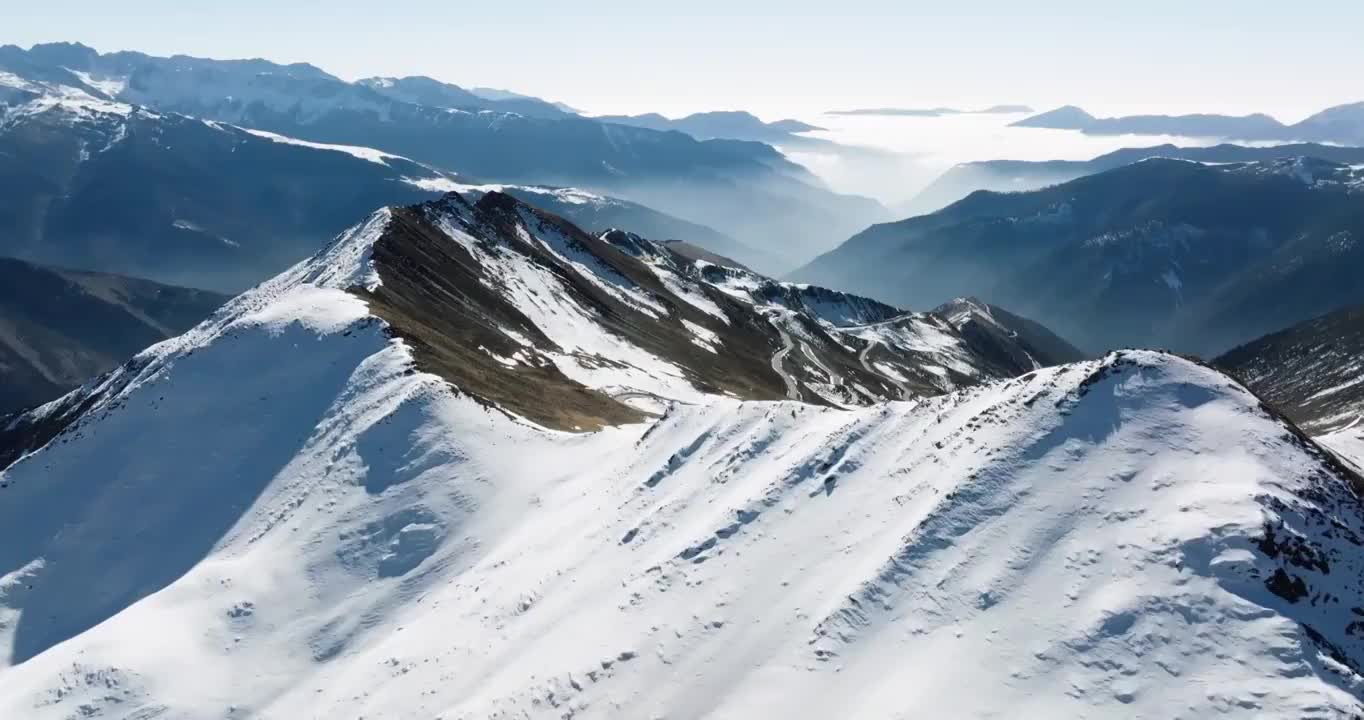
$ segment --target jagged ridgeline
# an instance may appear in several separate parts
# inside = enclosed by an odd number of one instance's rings
[[[684,257],[671,248],[619,230],[592,236],[559,217],[535,209],[507,195],[491,192],[473,205],[453,193],[440,202],[390,211],[373,246],[373,264],[380,283],[372,290],[359,290],[376,313],[415,348],[419,364],[470,394],[551,427],[585,428],[640,418],[640,411],[621,400],[695,400],[695,394],[722,394],[745,399],[798,399],[821,404],[863,404],[887,399],[934,394],[987,378],[1009,377],[1041,365],[1025,351],[1010,355],[998,339],[970,339],[940,316],[910,313],[864,298],[813,287],[778,283],[738,267]]]
[[[360,297],[389,334],[410,346],[417,368],[445,379],[452,388],[494,408],[550,428],[581,431],[645,419],[675,402],[696,403],[716,394],[751,400],[793,399],[822,405],[845,406],[933,395],[989,379],[1004,378],[1079,357],[1067,344],[1051,345],[1030,333],[979,329],[998,325],[980,306],[941,314],[909,312],[869,299],[816,287],[773,281],[715,255],[697,255],[673,243],[656,243],[619,229],[592,236],[566,220],[501,192],[486,192],[475,201],[456,193],[419,205],[384,209],[341,235],[315,257],[228,305],[260,302],[282,283],[323,285]],[[64,429],[99,393],[116,396],[120,384],[135,381],[155,353],[144,353],[108,376],[59,401],[40,416],[15,419],[3,433],[11,440],[2,458],[12,459]],[[225,322],[222,312],[204,327]]]
[[[913,313],[855,296],[769,280],[715,257],[696,260],[624,231],[594,235],[499,192],[378,211],[307,261],[231,300],[206,321],[58,400],[0,425],[0,717],[174,717],[425,716],[682,717],[1107,716],[1258,713],[1276,717],[1337,717],[1361,710],[1361,538],[1359,477],[1227,375],[1167,354],[1137,350],[1046,368],[1079,352],[1042,327],[978,300],[959,299],[932,313]]]

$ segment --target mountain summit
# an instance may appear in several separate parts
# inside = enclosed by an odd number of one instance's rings
[[[884,304],[690,259],[622,230],[594,235],[494,191],[377,212],[311,259],[229,302],[207,321],[68,396],[0,425],[0,687],[0,717],[86,716],[220,718],[360,715],[393,717],[848,716],[1177,716],[1185,714],[1341,715],[1360,711],[1364,647],[1359,628],[1364,526],[1355,476],[1226,375],[1165,353],[1129,351],[1060,367],[1003,367],[976,352],[965,326],[995,313],[975,302],[958,303],[952,316],[908,314]]]
[[[238,298],[178,343],[239,319],[240,308],[271,302],[275,296],[325,292],[339,308],[361,301],[386,332],[405,343],[418,366],[486,406],[549,428],[577,431],[644,419],[676,403],[694,403],[711,394],[758,400],[790,399],[831,406],[863,405],[885,400],[935,395],[989,379],[1011,377],[1071,358],[1009,338],[965,334],[940,314],[907,312],[869,299],[811,286],[777,282],[740,267],[721,265],[617,229],[594,235],[503,192],[487,190],[412,206],[383,209],[341,235],[314,258]],[[63,429],[73,418],[69,411],[116,392],[120,382],[134,382],[154,352],[43,411],[36,423],[21,417],[7,432],[27,445],[6,450],[11,458]]]

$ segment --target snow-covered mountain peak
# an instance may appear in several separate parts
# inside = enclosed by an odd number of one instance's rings
[[[407,348],[415,368],[442,378],[463,395],[529,422],[563,430],[583,430],[640,420],[678,404],[699,404],[716,394],[749,399],[793,399],[838,406],[938,394],[957,387],[1029,371],[1035,364],[998,354],[992,345],[977,345],[936,316],[908,313],[865,299],[812,287],[779,283],[747,271],[683,257],[664,245],[617,230],[594,236],[501,192],[489,191],[473,202],[454,192],[426,205],[383,209],[345,233],[313,257],[230,302],[211,319],[185,335],[148,350],[115,373],[16,423],[8,432],[11,454],[38,447],[96,407],[117,406],[128,386],[159,375],[187,355],[245,323],[284,323],[297,311],[300,325],[320,333],[359,322],[378,325]],[[337,317],[326,312],[332,304],[343,309]]]
[[[995,324],[989,305],[975,297],[967,296],[953,299],[938,308],[937,312],[947,318],[954,326],[960,326],[973,319],[978,319]]]
[[[23,117],[46,113],[61,113],[76,121],[95,120],[105,117],[125,118],[134,112],[148,112],[122,102],[115,101],[90,88],[77,85],[28,80],[12,73],[0,71],[0,129]]]
[[[905,312],[867,299],[811,287],[779,283],[742,269],[684,257],[666,246],[618,230],[592,237],[558,217],[539,211],[508,195],[489,190],[472,203],[455,193],[436,203],[399,212],[400,226],[383,241],[379,275],[405,276],[416,254],[424,265],[450,266],[441,282],[454,285],[449,292],[466,296],[475,282],[484,312],[502,319],[497,322],[473,321],[486,329],[473,344],[486,352],[459,362],[497,361],[503,368],[553,367],[598,394],[625,399],[645,412],[657,412],[666,402],[697,402],[700,394],[718,392],[756,399],[787,397],[821,403],[857,404],[910,395],[933,394],[985,378],[1010,376],[1030,368],[989,361],[948,326],[929,343],[913,332],[877,344],[851,330],[852,323],[883,320]],[[414,308],[428,278],[406,279],[407,305]],[[386,281],[376,294],[381,318],[388,309]],[[469,312],[464,304],[454,304],[450,312]]]
[[[1361,710],[1363,526],[1357,476],[1221,372],[1161,352],[1129,351],[1058,367],[1013,369],[941,313],[901,313],[859,325],[836,320],[884,312],[870,302],[687,258],[624,230],[592,235],[499,191],[377,211],[304,263],[238,297],[190,333],[152,347],[113,373],[0,429],[0,718],[359,716],[395,717],[852,716],[1192,717],[1207,714],[1332,717]]]
[[[48,446],[0,474],[0,640],[10,653],[0,665],[0,715],[43,719],[83,714],[205,717],[329,715],[483,717],[510,712],[536,717],[682,716],[893,717],[913,712],[958,716],[1330,716],[1358,711],[1363,648],[1352,598],[1360,597],[1362,518],[1348,475],[1224,375],[1167,354],[1130,351],[922,400],[847,410],[791,402],[746,402],[713,396],[654,421],[575,435],[548,431],[485,410],[414,367],[409,346],[391,340],[356,297],[306,282],[285,288],[263,307],[229,309],[217,333]]]

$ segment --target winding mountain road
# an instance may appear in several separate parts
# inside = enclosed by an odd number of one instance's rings
[[[879,344],[879,340],[868,340],[867,346],[858,354],[858,359],[864,369],[873,376],[882,378],[891,383],[900,390],[902,399],[908,399],[914,395],[903,382],[882,372],[876,371],[870,364],[867,359],[869,352]]]
[[[842,384],[842,378],[824,363],[811,349],[809,344],[801,342],[800,347],[805,356],[827,376],[831,385],[837,386]]]
[[[797,383],[784,369],[783,364],[786,357],[795,346],[790,335],[774,321],[772,326],[778,331],[784,346],[772,355],[771,362],[772,369],[781,376],[785,384],[788,399],[799,401],[801,399]]]

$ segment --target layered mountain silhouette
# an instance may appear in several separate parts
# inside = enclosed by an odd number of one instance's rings
[[[7,199],[0,221],[4,253],[41,263],[127,274],[169,283],[233,293],[263,280],[311,254],[346,225],[347,219],[383,203],[415,203],[453,189],[476,188],[460,176],[372,148],[317,143],[107,100],[56,83],[6,86],[16,93],[7,104],[0,98],[0,187]],[[653,238],[692,242],[759,267],[774,260],[767,255],[709,227],[679,219],[632,202],[575,189],[496,184],[496,188],[524,196],[597,232],[614,226],[633,227]]]
[[[533,117],[557,118],[576,114],[548,101],[504,91],[469,89],[423,76],[408,76],[399,78],[385,77],[376,77],[359,80],[356,84],[370,89],[381,95],[412,104],[457,110],[489,111],[507,113],[516,113]]]
[[[742,111],[715,111],[697,113],[674,119],[655,113],[639,115],[611,115],[594,117],[601,122],[662,131],[679,131],[698,139],[722,138],[766,142],[780,144],[801,141],[799,134],[823,129],[794,119],[765,122],[750,113]]]
[[[279,65],[260,60],[213,60],[180,56],[164,58],[129,52],[101,54],[82,45],[39,45],[27,51],[11,46],[0,49],[0,68],[19,80],[7,84],[6,94],[24,93],[23,83],[73,88],[93,97],[144,107],[156,113],[176,113],[318,143],[370,147],[432,167],[489,182],[577,187],[637,202],[717,229],[783,261],[786,269],[868,223],[886,218],[885,211],[875,200],[832,193],[804,168],[791,162],[768,144],[733,140],[697,140],[688,135],[601,122],[572,115],[454,107],[472,95],[461,88],[419,78],[348,83],[307,64]]]
[[[912,307],[928,307],[968,292],[1036,319],[1090,352],[1131,345],[1164,347],[1211,356],[1267,332],[1364,299],[1364,287],[1356,280],[1364,263],[1364,168],[1312,158],[1286,158],[1270,161],[1216,165],[1165,159],[1147,160],[1037,191],[1017,193],[978,192],[936,213],[870,228],[794,274],[792,278],[857,292]]]
[[[1094,135],[1160,135],[1270,141],[1303,141],[1359,145],[1364,145],[1364,101],[1328,108],[1298,123],[1287,125],[1266,114],[1235,116],[1212,114],[1166,115],[1144,115],[1098,118],[1076,106],[1065,106],[1014,122],[1013,126],[1075,130]]]
[[[1038,161],[992,160],[961,163],[950,168],[897,210],[908,216],[934,212],[978,190],[1013,192],[1035,190],[1151,158],[1169,158],[1211,163],[1246,162],[1302,157],[1311,157],[1346,164],[1364,164],[1364,148],[1312,143],[1291,143],[1282,145],[1254,146],[1226,144],[1204,147],[1188,147],[1169,144],[1138,148],[1124,148],[1083,161],[1061,160]]]

